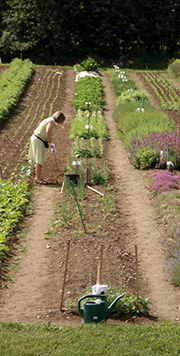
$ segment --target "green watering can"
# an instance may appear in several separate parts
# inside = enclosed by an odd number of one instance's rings
[[[107,297],[104,295],[86,295],[79,299],[78,302],[78,310],[83,319],[83,323],[92,323],[90,322],[98,323],[107,320],[113,309],[117,303],[119,299],[121,299],[124,295],[122,294],[115,299],[109,307],[107,307]],[[87,298],[99,298],[94,301],[90,300],[84,302],[83,307],[85,308],[81,308],[80,305],[82,300],[86,299]]]

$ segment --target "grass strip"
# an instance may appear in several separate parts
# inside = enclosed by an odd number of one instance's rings
[[[0,323],[0,352],[1,356],[30,356],[34,355],[43,356],[60,356],[74,355],[83,356],[101,356],[110,355],[117,356],[121,355],[126,356],[173,355],[180,354],[180,326],[175,323],[165,322],[156,325],[109,325],[108,323],[79,325],[75,327],[50,326],[49,324],[41,326],[35,325],[23,325],[15,323]]]

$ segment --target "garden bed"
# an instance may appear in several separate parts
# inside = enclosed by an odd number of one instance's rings
[[[120,142],[111,127],[110,140],[105,142],[105,157],[110,170],[109,185],[113,186],[112,191],[116,197],[116,212],[112,214],[107,213],[104,209],[102,197],[86,188],[83,202],[84,208],[84,220],[87,230],[85,234],[77,210],[66,226],[62,220],[61,208],[66,195],[60,193],[61,185],[65,178],[64,170],[73,145],[69,139],[71,121],[76,116],[71,102],[75,91],[75,73],[71,70],[63,69],[63,73],[60,79],[60,86],[58,98],[54,101],[53,112],[60,108],[64,111],[67,118],[64,129],[56,132],[54,139],[56,145],[58,162],[61,172],[57,173],[53,155],[48,151],[46,164],[43,170],[44,176],[51,184],[46,187],[36,187],[36,213],[30,221],[30,228],[25,241],[19,240],[12,252],[15,259],[10,259],[2,272],[4,276],[9,263],[20,260],[20,267],[18,271],[11,271],[14,283],[7,283],[6,288],[1,289],[1,321],[21,321],[25,323],[40,320],[44,322],[50,321],[58,323],[74,324],[82,322],[80,316],[59,312],[60,293],[62,286],[67,246],[67,242],[71,239],[69,265],[64,299],[67,304],[69,297],[74,300],[86,293],[87,285],[96,283],[97,269],[100,258],[101,247],[103,244],[103,259],[102,282],[111,285],[111,280],[116,287],[121,283],[131,292],[136,293],[135,272],[135,262],[134,245],[138,242],[140,265],[139,275],[140,285],[140,292],[152,302],[152,308],[157,314],[168,318],[169,307],[172,311],[169,319],[174,320],[176,313],[173,308],[176,303],[171,288],[167,292],[166,301],[162,297],[164,293],[164,284],[161,280],[162,273],[156,278],[154,287],[154,268],[162,268],[159,257],[162,253],[157,242],[157,225],[152,224],[152,220],[156,222],[155,210],[150,204],[146,186],[152,172],[144,172],[136,171],[130,164]],[[50,106],[57,94],[58,78],[50,68],[38,67],[26,94],[21,101],[21,110],[14,118],[13,123],[7,126],[0,138],[4,153],[0,158],[4,177],[10,177],[17,166],[17,172],[19,166],[26,161],[26,155],[20,155],[20,149],[12,149],[7,141],[11,139],[16,141],[15,133],[19,131],[20,137],[23,135],[21,148],[27,152],[27,142],[40,119],[49,116]],[[112,111],[115,104],[115,99],[112,88],[109,88],[110,83],[107,79],[105,83],[105,99],[109,106],[104,109],[109,126],[115,125],[112,121]],[[53,216],[53,208],[50,204],[53,195],[60,206],[54,217],[57,223],[52,230],[52,221],[46,230],[47,218]],[[148,322],[151,320],[135,317],[132,322]],[[97,185],[93,187],[107,195],[107,191]],[[44,88],[51,86],[53,90],[40,90],[41,82]],[[73,199],[71,204],[74,210],[77,203]],[[32,121],[33,122],[27,133],[27,137],[23,136]],[[122,320],[129,320],[128,316],[123,315]],[[121,318],[112,321],[121,322]],[[53,234],[55,226],[58,230]],[[25,252],[21,252],[22,246]],[[2,286],[6,286],[3,280]]]

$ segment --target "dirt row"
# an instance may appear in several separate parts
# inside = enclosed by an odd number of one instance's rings
[[[169,119],[175,122],[178,130],[180,127],[180,112],[176,110],[162,110],[161,104],[159,97],[156,95],[153,89],[150,85],[146,80],[143,74],[143,72],[130,72],[129,75],[129,77],[133,79],[135,82],[138,88],[147,94],[152,104],[160,110],[161,110],[169,117]],[[167,80],[171,80],[175,88],[180,89],[180,84],[179,80],[170,78],[167,73],[160,73],[160,75],[164,75]]]

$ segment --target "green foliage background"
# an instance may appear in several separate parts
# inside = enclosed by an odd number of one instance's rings
[[[134,57],[140,57],[144,64],[148,64],[149,57],[156,57],[160,55],[162,60],[169,58],[177,57],[179,53],[180,33],[180,23],[179,19],[180,9],[180,3],[172,0],[159,0],[155,2],[151,0],[141,0],[137,1],[129,0],[89,0],[83,1],[75,0],[67,1],[63,0],[59,1],[51,0],[42,1],[36,0],[1,0],[0,9],[0,52],[3,62],[10,62],[13,58],[22,54],[24,58],[30,58],[34,63],[43,64],[54,64],[73,63],[77,60],[81,61],[88,56],[97,56],[106,60],[112,60],[120,58],[121,55],[130,56],[134,61]]]

